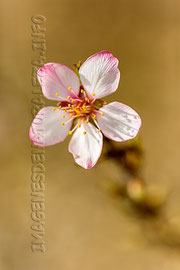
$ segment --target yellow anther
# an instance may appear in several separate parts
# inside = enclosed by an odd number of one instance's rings
[[[63,108],[61,107],[63,106],[58,106],[59,109]]]
[[[61,125],[65,125],[64,121],[63,123],[62,121]]]
[[[74,100],[72,98],[71,102],[74,103]]]
[[[68,110],[71,112],[72,112],[72,109]]]
[[[56,96],[59,96],[59,93],[56,93]]]
[[[84,91],[85,90],[81,89],[81,93],[84,93]]]
[[[90,99],[86,98],[85,97],[85,101],[88,101]]]
[[[86,119],[85,121],[86,125],[88,122]]]
[[[68,90],[71,91],[73,89],[70,87],[68,87]]]
[[[67,109],[64,109],[64,112],[67,112]]]
[[[100,129],[98,129],[98,134],[100,131]]]
[[[83,133],[85,136],[86,132],[86,131],[84,131]]]
[[[56,111],[56,109],[54,108],[52,108],[52,111]]]
[[[64,115],[61,117],[65,118],[67,116]]]
[[[101,113],[101,116],[104,116],[104,113]]]
[[[81,126],[81,124],[78,124],[78,128],[82,127]]]
[[[73,113],[70,113],[70,117],[74,116],[73,115]]]
[[[69,131],[69,135],[72,135],[72,131]]]
[[[87,110],[87,107],[84,105],[82,106],[83,110]]]
[[[92,93],[92,96],[95,96],[95,93]]]
[[[71,107],[71,104],[68,104],[68,107]]]
[[[73,110],[75,106],[73,104],[72,106]]]
[[[72,97],[68,96],[67,95],[67,99],[70,99]]]
[[[96,115],[95,115],[91,118],[96,119]]]

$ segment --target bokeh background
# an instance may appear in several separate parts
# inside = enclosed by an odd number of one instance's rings
[[[76,270],[98,270],[121,269],[154,270],[160,268],[164,270],[180,270],[180,251],[178,242],[173,243],[180,235],[180,175],[179,170],[180,150],[180,128],[179,124],[180,90],[180,63],[180,0],[174,0],[85,0],[62,0],[42,1],[2,0],[1,5],[1,33],[0,52],[1,56],[0,125],[0,210],[0,270],[44,270],[49,269]],[[138,215],[132,207],[119,198],[110,195],[103,184],[121,178],[118,168],[113,162],[101,159],[93,169],[87,171],[75,165],[72,156],[67,152],[68,140],[60,144],[46,148],[46,212],[46,223],[45,227],[46,253],[31,253],[31,242],[30,196],[31,158],[31,144],[27,133],[32,120],[31,111],[31,102],[32,94],[31,75],[32,69],[31,62],[36,56],[32,50],[31,17],[36,14],[42,14],[47,18],[46,27],[46,62],[60,62],[70,67],[79,60],[83,61],[90,55],[102,50],[110,50],[120,61],[121,80],[117,92],[107,98],[108,101],[120,101],[134,108],[142,117],[143,125],[140,133],[145,151],[143,175],[148,186],[158,186],[159,190],[168,190],[168,199],[162,211],[168,220],[171,232],[169,236],[176,239],[163,241],[154,227],[155,222],[158,228],[158,220]]]

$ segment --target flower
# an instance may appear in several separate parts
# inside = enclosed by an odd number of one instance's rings
[[[134,138],[137,134],[141,125],[141,120],[138,114],[131,108],[119,102],[113,102],[108,104],[100,99],[116,91],[120,78],[120,72],[118,68],[118,59],[113,56],[113,54],[107,51],[102,51],[89,57],[80,67],[77,74],[66,66],[56,63],[48,63],[38,70],[37,76],[44,95],[47,99],[59,101],[57,107],[50,106],[41,109],[34,119],[30,129],[30,138],[37,146],[48,146],[61,142],[69,135],[73,134],[69,144],[69,152],[72,153],[76,163],[86,169],[92,168],[96,163],[101,153],[103,142],[103,134],[110,139],[120,142]]]

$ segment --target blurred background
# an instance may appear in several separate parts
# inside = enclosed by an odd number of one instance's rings
[[[180,270],[180,175],[179,170],[180,150],[180,129],[179,122],[180,92],[180,63],[180,0],[174,0],[90,0],[62,0],[42,1],[2,0],[1,5],[1,35],[0,52],[1,56],[0,127],[0,175],[0,270],[47,270],[51,269],[74,270],[98,270],[121,269],[154,270],[160,268],[164,270]],[[143,148],[142,163],[136,181],[141,177],[150,195],[151,205],[156,199],[161,206],[157,213],[149,214],[136,204],[131,192],[122,196],[120,186],[131,177],[121,165],[112,158],[107,158],[107,148],[105,144],[104,154],[93,169],[85,170],[75,165],[72,156],[67,150],[69,137],[65,142],[46,148],[45,212],[46,218],[45,230],[46,252],[34,254],[31,250],[31,229],[32,221],[30,217],[31,209],[31,143],[28,136],[29,127],[32,120],[31,109],[32,89],[31,78],[32,68],[31,61],[38,57],[32,49],[31,17],[36,14],[40,14],[46,17],[46,62],[59,62],[70,67],[79,60],[83,61],[91,55],[102,50],[110,50],[120,61],[121,81],[117,91],[105,100],[110,101],[120,101],[134,108],[141,116],[143,123],[140,133],[141,143]],[[51,104],[46,99],[46,105]]]

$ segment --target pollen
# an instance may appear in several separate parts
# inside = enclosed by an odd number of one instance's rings
[[[64,115],[61,117],[65,118],[67,116]]]
[[[86,98],[85,97],[85,101],[88,101],[90,99]]]
[[[71,102],[74,103],[74,100],[72,98]]]
[[[74,116],[73,115],[73,113],[70,113],[70,117]]]
[[[92,96],[95,96],[95,93],[92,93]]]
[[[98,133],[102,130],[98,129]]]
[[[56,109],[54,108],[52,108],[52,111],[56,111]]]
[[[84,131],[83,134],[86,135],[86,131]]]
[[[72,109],[68,110],[71,112],[72,112]]]
[[[84,93],[84,91],[85,90],[81,89],[81,93]]]
[[[67,95],[67,99],[70,99],[72,97],[68,96]]]
[[[85,121],[86,125],[88,122],[86,119]]]
[[[70,87],[68,87],[68,90],[71,91],[73,89]]]
[[[64,109],[64,112],[67,112],[67,109]]]
[[[62,121],[61,125],[65,125],[64,121],[63,123]]]
[[[63,108],[61,107],[63,106],[58,106],[59,109]]]
[[[96,115],[95,115],[91,118],[96,119]]]
[[[56,96],[59,96],[59,93],[57,91]]]
[[[104,113],[101,113],[101,116],[104,116]]]
[[[82,127],[81,126],[81,124],[78,124],[78,128]]]
[[[85,110],[86,112],[87,108],[85,105],[84,105],[82,106],[83,110]]]
[[[71,104],[68,104],[68,107],[71,107]]]
[[[71,135],[72,135],[72,131],[69,131],[68,134]]]

